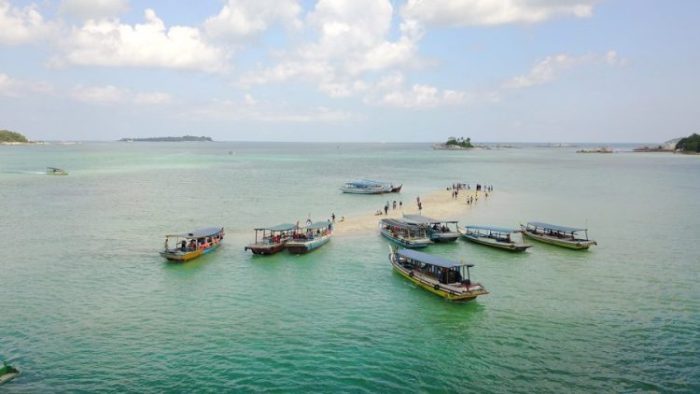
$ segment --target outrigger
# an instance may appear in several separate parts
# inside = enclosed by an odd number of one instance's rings
[[[3,365],[0,368],[0,386],[4,383],[8,382],[16,377],[20,374],[20,371],[9,364],[5,361],[3,361]]]
[[[522,233],[527,236],[535,240],[557,246],[578,250],[584,250],[589,248],[590,246],[597,245],[596,241],[588,239],[587,229],[583,228],[568,227],[538,222],[528,222],[527,225],[521,225]],[[581,232],[584,236],[580,236]]]
[[[297,226],[293,224],[281,224],[276,226],[268,227],[255,228],[255,242],[246,246],[243,250],[248,250],[257,255],[270,255],[275,254],[283,250],[287,242],[292,239],[292,235]]]
[[[297,227],[292,235],[292,239],[286,242],[286,247],[289,252],[293,254],[304,254],[319,248],[328,242],[332,236],[332,225],[330,221],[323,221],[321,222],[311,223],[302,228]]]
[[[488,246],[504,250],[516,252],[522,252],[531,247],[532,245],[527,244],[515,240],[513,236],[516,233],[521,231],[515,229],[487,226],[465,226],[463,230],[459,230],[463,238],[469,241]]]
[[[159,254],[163,257],[170,261],[179,262],[185,262],[194,259],[211,252],[217,249],[224,237],[224,227],[210,227],[195,230],[189,233],[166,235],[164,250]],[[175,247],[170,249],[169,244],[170,239],[175,239]]]
[[[472,283],[469,269],[475,265],[455,262],[444,258],[408,249],[395,249],[390,247],[389,259],[395,271],[418,286],[432,293],[451,301],[470,301],[481,295],[489,294],[487,290],[479,283]]]
[[[417,225],[425,228],[431,241],[438,243],[453,242],[457,240],[460,236],[458,229],[458,222],[453,220],[445,220],[435,219],[420,215],[410,214],[403,214],[403,221],[407,223]]]
[[[427,230],[423,227],[400,220],[386,218],[388,219],[381,219],[379,225],[380,233],[385,237],[401,246],[408,248],[423,248],[433,243],[427,235]]]

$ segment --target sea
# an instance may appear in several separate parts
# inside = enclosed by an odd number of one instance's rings
[[[700,156],[663,153],[631,153],[628,146],[618,146],[615,154],[576,154],[580,146],[519,144],[467,151],[438,151],[429,144],[195,142],[153,143],[87,142],[0,147],[0,358],[21,369],[21,376],[0,387],[6,393],[82,392],[499,392],[700,392]],[[473,264],[472,277],[491,292],[469,303],[451,303],[420,289],[391,271],[387,242],[375,231],[335,237],[326,246],[307,255],[254,256],[243,250],[257,227],[372,213],[392,199],[402,201],[407,211],[414,209],[416,198],[458,183],[494,185],[494,193],[456,215],[460,223],[514,227],[531,220],[588,228],[598,245],[587,251],[573,251],[537,243],[525,253],[513,254],[465,242],[427,247],[427,253]],[[227,235],[220,250],[186,264],[168,264],[159,255],[165,235],[208,226],[224,226]],[[342,194],[338,189],[346,180],[372,178],[404,184],[401,194],[374,196]],[[47,176],[46,166],[65,168],[69,176]]]

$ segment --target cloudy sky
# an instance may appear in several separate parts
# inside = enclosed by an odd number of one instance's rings
[[[35,139],[111,140],[123,137],[195,134],[211,136],[218,140],[294,141],[440,141],[451,135],[470,136],[476,141],[653,142],[700,131],[700,22],[700,1],[592,0],[213,0],[206,1],[138,0],[0,0],[0,128],[17,130]]]

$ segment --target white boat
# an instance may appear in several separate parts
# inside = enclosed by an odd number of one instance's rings
[[[425,228],[431,241],[438,243],[453,242],[457,240],[460,236],[457,226],[458,222],[453,220],[445,220],[435,219],[421,215],[409,214],[404,214],[403,217],[404,222]]]
[[[539,222],[528,222],[527,225],[521,225],[522,233],[526,236],[535,240],[557,246],[578,250],[585,250],[594,245],[598,245],[596,241],[588,239],[587,229],[563,226]]]
[[[332,236],[332,225],[330,221],[323,221],[321,222],[312,223],[302,228],[297,228],[292,235],[292,238],[286,242],[286,249],[293,254],[304,254],[319,248],[329,242]]]
[[[380,233],[386,238],[406,248],[423,248],[428,246],[433,243],[428,236],[425,228],[412,224],[407,223],[401,220],[385,218],[380,220],[379,225]]]
[[[397,186],[392,183],[363,179],[346,182],[340,189],[343,193],[358,194],[380,194],[385,193],[400,192],[402,185]]]
[[[504,250],[516,252],[522,252],[531,247],[531,245],[516,241],[513,237],[513,234],[520,231],[514,229],[488,226],[465,226],[463,230],[461,228],[459,231],[464,239],[476,243]]]

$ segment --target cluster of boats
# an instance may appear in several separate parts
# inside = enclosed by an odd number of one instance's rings
[[[400,246],[407,248],[423,248],[435,243],[453,242],[461,237],[466,240],[483,245],[514,252],[522,252],[533,246],[523,242],[515,234],[520,233],[529,238],[545,243],[571,249],[583,250],[598,244],[594,241],[588,239],[587,229],[556,225],[539,222],[529,222],[518,229],[500,227],[468,225],[460,228],[457,221],[435,219],[420,215],[404,215],[400,219],[385,218],[379,221],[379,228],[380,234]]]
[[[396,193],[400,193],[403,184],[396,184],[389,182],[363,179],[346,182],[340,189],[343,193],[356,194],[373,194]]]

